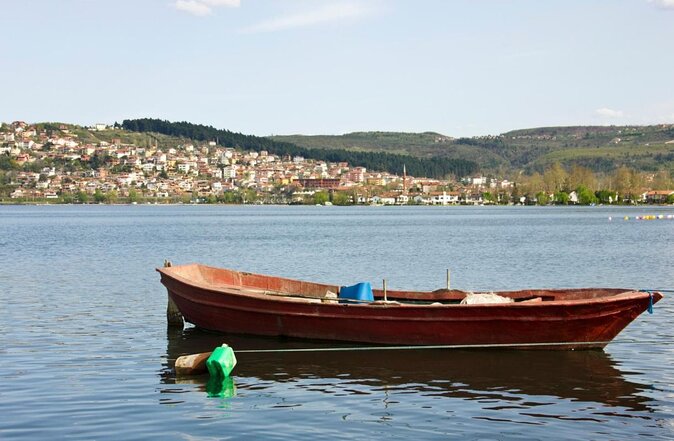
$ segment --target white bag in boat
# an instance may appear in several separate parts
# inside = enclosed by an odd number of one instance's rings
[[[494,293],[468,293],[465,298],[461,300],[460,304],[466,305],[485,304],[493,304],[510,303],[514,301],[512,298],[506,297],[501,296]]]

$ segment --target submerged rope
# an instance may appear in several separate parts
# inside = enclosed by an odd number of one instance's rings
[[[277,349],[259,349],[237,350],[236,353],[273,353],[296,352],[329,352],[352,351],[392,350],[413,350],[436,349],[464,349],[487,348],[535,347],[548,346],[579,345],[585,346],[594,345],[606,345],[610,341],[595,341],[593,342],[561,342],[539,343],[524,343],[490,344],[458,345],[432,345],[398,346],[377,346],[355,347],[299,348]]]
[[[445,349],[476,349],[499,348],[547,346],[576,345],[607,344],[610,342],[611,346],[628,344],[632,345],[637,344],[651,345],[655,344],[667,346],[674,345],[674,342],[649,341],[645,340],[618,340],[594,342],[572,342],[538,343],[506,344],[462,345],[434,345],[412,346],[387,346],[353,347],[298,348],[276,349],[255,349],[237,350],[236,354],[245,353],[255,354],[262,353],[286,353],[319,352],[337,352],[360,351],[395,350],[422,350]]]

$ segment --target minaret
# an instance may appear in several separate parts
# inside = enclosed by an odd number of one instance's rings
[[[403,193],[407,193],[406,181],[407,181],[406,167],[404,163],[403,168]]]

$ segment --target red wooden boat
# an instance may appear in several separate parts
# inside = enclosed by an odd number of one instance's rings
[[[339,292],[339,286],[322,284],[216,268],[197,264],[157,268],[170,297],[187,321],[203,329],[231,333],[359,342],[389,345],[408,345],[563,349],[602,348],[640,314],[663,297],[659,292],[642,292],[626,289],[591,288],[579,289],[548,289],[499,292],[499,296],[512,299],[510,303],[467,305],[458,303],[468,295],[465,291],[443,289],[430,292],[386,291],[386,301],[382,290],[373,290],[374,302],[341,303],[328,295]]]

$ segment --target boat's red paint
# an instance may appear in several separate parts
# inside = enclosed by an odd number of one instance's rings
[[[430,302],[457,301],[464,297],[466,292],[441,290],[431,292],[387,291],[388,300],[400,300],[400,304],[369,303],[361,304],[342,304],[305,298],[325,296],[327,291],[338,292],[338,286],[313,283],[192,264],[158,269],[169,294],[187,321],[203,329],[233,333],[404,345],[503,345],[551,349],[602,348],[648,307],[650,294],[627,289],[610,289],[606,288],[508,291],[497,294],[515,299],[515,303],[479,305],[434,304]],[[662,293],[652,293],[653,304],[662,298]],[[375,300],[381,300],[383,293],[375,289]]]

